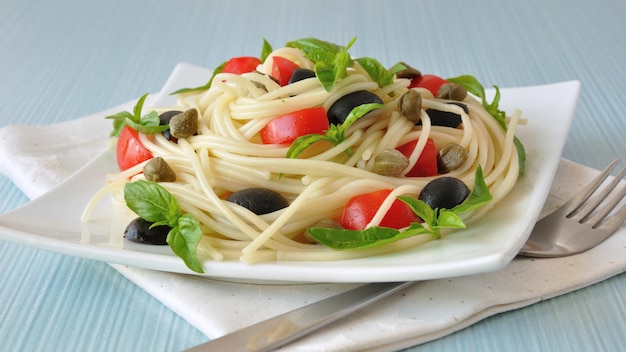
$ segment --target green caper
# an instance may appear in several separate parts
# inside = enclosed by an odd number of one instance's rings
[[[169,124],[170,128],[171,135],[177,138],[184,138],[192,136],[197,133],[198,123],[198,114],[196,109],[192,108],[172,117]]]
[[[409,165],[409,160],[399,151],[395,149],[385,149],[379,154],[375,157],[373,171],[377,174],[385,176],[391,176],[395,177],[400,175],[405,168]]]
[[[457,83],[445,83],[437,90],[436,98],[453,100],[458,101],[462,101],[466,98],[467,92],[466,88],[461,85]]]
[[[155,157],[145,164],[143,168],[144,177],[149,181],[154,182],[174,182],[176,179],[176,175],[174,171],[166,161],[161,157]]]
[[[410,66],[404,62],[397,63],[402,65],[407,68],[406,69],[396,72],[396,77],[399,78],[404,78],[411,79],[417,77],[421,75],[420,71]]]
[[[420,93],[415,90],[411,89],[404,93],[398,102],[398,108],[399,112],[403,115],[410,121],[416,123],[420,121],[421,115],[422,98]]]
[[[443,174],[459,168],[461,167],[468,157],[468,153],[465,148],[458,144],[454,143],[448,143],[441,148],[438,153],[437,158],[438,172]]]

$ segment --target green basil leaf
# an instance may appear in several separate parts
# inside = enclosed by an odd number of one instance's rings
[[[111,137],[118,136],[123,128],[129,123],[126,121],[133,121],[133,115],[126,111],[125,111],[112,115],[106,116],[105,119],[113,119],[113,129],[110,135]]]
[[[379,61],[373,58],[367,57],[362,58],[357,58],[356,60],[359,64],[367,73],[372,80],[377,83],[381,88],[392,83],[393,83],[394,74],[399,71],[406,68],[400,64],[396,64],[391,70],[387,70]]]
[[[263,40],[263,44],[261,54],[259,58],[261,62],[265,62],[265,61],[269,55],[273,50],[273,49],[269,42],[264,38]]]
[[[123,128],[128,125],[133,129],[144,134],[152,134],[159,133],[169,128],[167,125],[159,125],[160,123],[159,115],[155,110],[143,116],[140,115],[146,98],[148,94],[146,93],[137,102],[133,109],[133,115],[130,112],[124,111],[104,118],[113,120],[113,129],[109,136],[118,136]]]
[[[324,63],[328,65],[332,66],[335,59],[336,54],[323,51],[316,51],[318,52],[313,52],[306,54],[306,57],[310,60],[317,64],[318,63]]]
[[[124,188],[124,198],[128,207],[139,216],[145,220],[151,222],[164,222],[173,228],[176,224],[176,221],[181,215],[176,199],[162,186],[157,183],[139,180],[134,182],[126,184]]]
[[[156,134],[166,130],[169,129],[169,125],[156,125],[158,126],[145,125],[130,123],[129,121],[128,125],[132,128],[141,133],[146,134]]]
[[[463,222],[461,218],[454,212],[450,210],[443,209],[439,211],[437,219],[437,228],[466,228],[466,226]]]
[[[341,47],[335,44],[315,38],[304,38],[298,40],[287,42],[285,46],[296,48],[302,50],[306,54],[317,52],[326,52],[330,53],[334,55]]]
[[[525,173],[526,155],[526,153],[525,148],[521,141],[515,136],[514,139],[514,144],[516,148],[516,150],[518,154],[519,168],[519,172],[522,177]]]
[[[408,69],[408,67],[401,63],[396,63],[395,65],[391,67],[388,71],[393,75],[401,71]]]
[[[285,46],[301,49],[305,54],[305,56],[315,64],[314,70],[318,79],[326,91],[331,91],[339,80],[347,77],[347,69],[353,65],[353,60],[346,50],[355,42],[356,38],[353,38],[346,47],[341,46],[314,38],[305,38],[299,40],[288,42]]]
[[[175,254],[180,257],[191,270],[200,273],[204,272],[201,264],[197,255],[197,247],[202,235],[200,226],[197,220],[189,214],[184,214],[178,218],[177,225],[169,232],[166,240]]]
[[[348,43],[345,48],[346,51],[350,49],[356,41],[357,37],[353,37]]]
[[[435,220],[435,212],[429,205],[422,201],[416,198],[407,196],[399,196],[398,198],[409,206],[417,216],[419,216],[425,223],[430,224]]]
[[[330,92],[334,86],[336,81],[335,70],[335,66],[324,62],[319,62],[315,65],[314,69],[316,76],[326,91]]]
[[[151,112],[147,114],[140,117],[140,121],[141,125],[148,126],[158,126],[160,123],[160,119],[158,113],[155,111],[151,111]]]
[[[470,93],[480,98],[484,106],[486,103],[485,92],[483,87],[481,83],[474,77],[470,75],[464,75],[456,77],[446,79],[448,82],[453,83],[461,84]]]
[[[133,109],[133,115],[132,120],[137,123],[140,123],[141,119],[141,112],[143,108],[144,102],[148,95],[148,93],[146,93],[142,96],[141,96],[136,104]]]
[[[465,213],[471,211],[480,207],[492,200],[492,196],[487,185],[484,180],[481,166],[479,165],[476,170],[474,184],[472,190],[466,199],[460,204],[456,206],[451,209],[454,213],[459,214]]]
[[[347,249],[364,248],[391,242],[398,240],[395,238],[400,232],[399,230],[383,227],[373,227],[363,230],[332,229],[330,228],[308,228],[307,231],[316,241],[328,247],[335,249]]]
[[[335,67],[336,81],[345,78],[347,75],[347,69],[353,66],[353,60],[347,50],[340,50],[335,57],[334,63]]]
[[[382,108],[386,107],[382,104],[376,103],[367,103],[369,104],[364,104],[354,107],[346,117],[345,121],[338,127],[342,134],[342,137],[350,126],[356,121],[364,116],[368,113],[376,109]]]
[[[329,139],[325,135],[315,134],[310,134],[308,135],[301,136],[292,142],[292,143],[286,154],[286,158],[296,158],[305,150],[312,145],[320,141]]]
[[[401,232],[402,238],[406,238],[422,234],[429,234],[433,235],[433,231],[432,230],[425,227],[420,223],[418,222],[413,222],[405,229]],[[436,238],[438,237],[432,236]]]

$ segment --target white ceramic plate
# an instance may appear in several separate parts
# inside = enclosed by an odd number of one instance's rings
[[[526,176],[520,179],[512,192],[487,216],[470,228],[456,232],[444,238],[404,252],[375,257],[336,262],[277,262],[249,265],[238,262],[224,262],[204,261],[203,266],[207,277],[250,282],[268,281],[277,282],[373,282],[422,280],[467,275],[497,270],[507,265],[514,257],[525,241],[538,217],[556,170],[574,112],[580,89],[578,80],[562,83],[531,87],[502,89],[501,108],[510,112],[515,108],[521,109],[529,124],[519,127],[517,135],[526,147],[527,157]],[[80,217],[87,202],[104,183],[104,175],[117,169],[114,153],[108,151],[83,168],[58,187],[24,206],[0,216],[0,238],[38,248],[91,259],[163,271],[193,274],[178,257],[172,254],[168,246],[151,246],[132,243],[122,240],[122,230],[126,224],[121,224],[107,200],[100,202],[87,225],[80,222]],[[154,102],[154,106],[168,105],[174,99],[166,94],[178,88],[203,84],[211,74],[208,70],[180,63]]]

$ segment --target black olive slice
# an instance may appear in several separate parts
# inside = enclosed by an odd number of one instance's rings
[[[139,243],[157,245],[167,245],[166,239],[171,227],[164,225],[157,226],[150,228],[153,223],[137,217],[128,224],[124,232],[124,238],[130,241]]]
[[[461,115],[451,112],[437,110],[430,108],[425,111],[429,116],[431,120],[431,124],[435,126],[442,126],[456,128],[462,123]],[[459,106],[464,110],[466,114],[469,113],[469,110],[465,104],[456,102],[451,102],[448,104],[453,104]]]
[[[280,193],[264,188],[248,188],[233,193],[225,200],[235,203],[248,209],[258,215],[270,213],[286,207],[290,204],[288,202]]]
[[[288,82],[288,84],[291,84],[305,79],[312,78],[316,76],[314,71],[308,69],[302,68],[296,68],[293,73],[291,77]]]
[[[433,209],[451,209],[457,205],[460,204],[469,196],[470,192],[469,188],[460,180],[455,177],[443,177],[437,178],[429,182],[422,190],[418,198],[426,203]]]
[[[362,90],[350,93],[340,98],[332,104],[327,113],[329,121],[329,123],[337,125],[342,124],[346,119],[349,113],[356,107],[364,104],[375,103],[383,104],[383,101],[379,96],[369,91]]]

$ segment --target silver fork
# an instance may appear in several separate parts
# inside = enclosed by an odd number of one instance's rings
[[[618,210],[614,211],[626,195],[626,186],[621,189],[616,196],[610,196],[626,173],[626,167],[620,171],[618,175],[604,187],[600,188],[620,159],[616,159],[576,195],[557,210],[538,222],[519,255],[538,257],[558,257],[576,254],[591,249],[613,234],[626,219],[626,204],[620,206]],[[294,341],[316,330],[410,286],[417,282],[383,282],[367,284],[277,316],[192,348],[186,351],[200,352],[220,350],[263,351],[271,351],[290,342]],[[601,190],[597,196],[591,197],[596,190]],[[606,200],[606,204],[599,207]]]
[[[626,203],[616,210],[615,209],[626,196],[626,187],[622,187],[620,191],[614,192],[619,183],[626,173],[626,166],[617,175],[601,189],[601,186],[620,159],[618,158],[612,162],[595,178],[573,197],[564,204],[556,211],[537,222],[529,238],[519,254],[524,256],[539,257],[559,257],[572,255],[586,251],[596,246],[612,235],[626,219]]]

